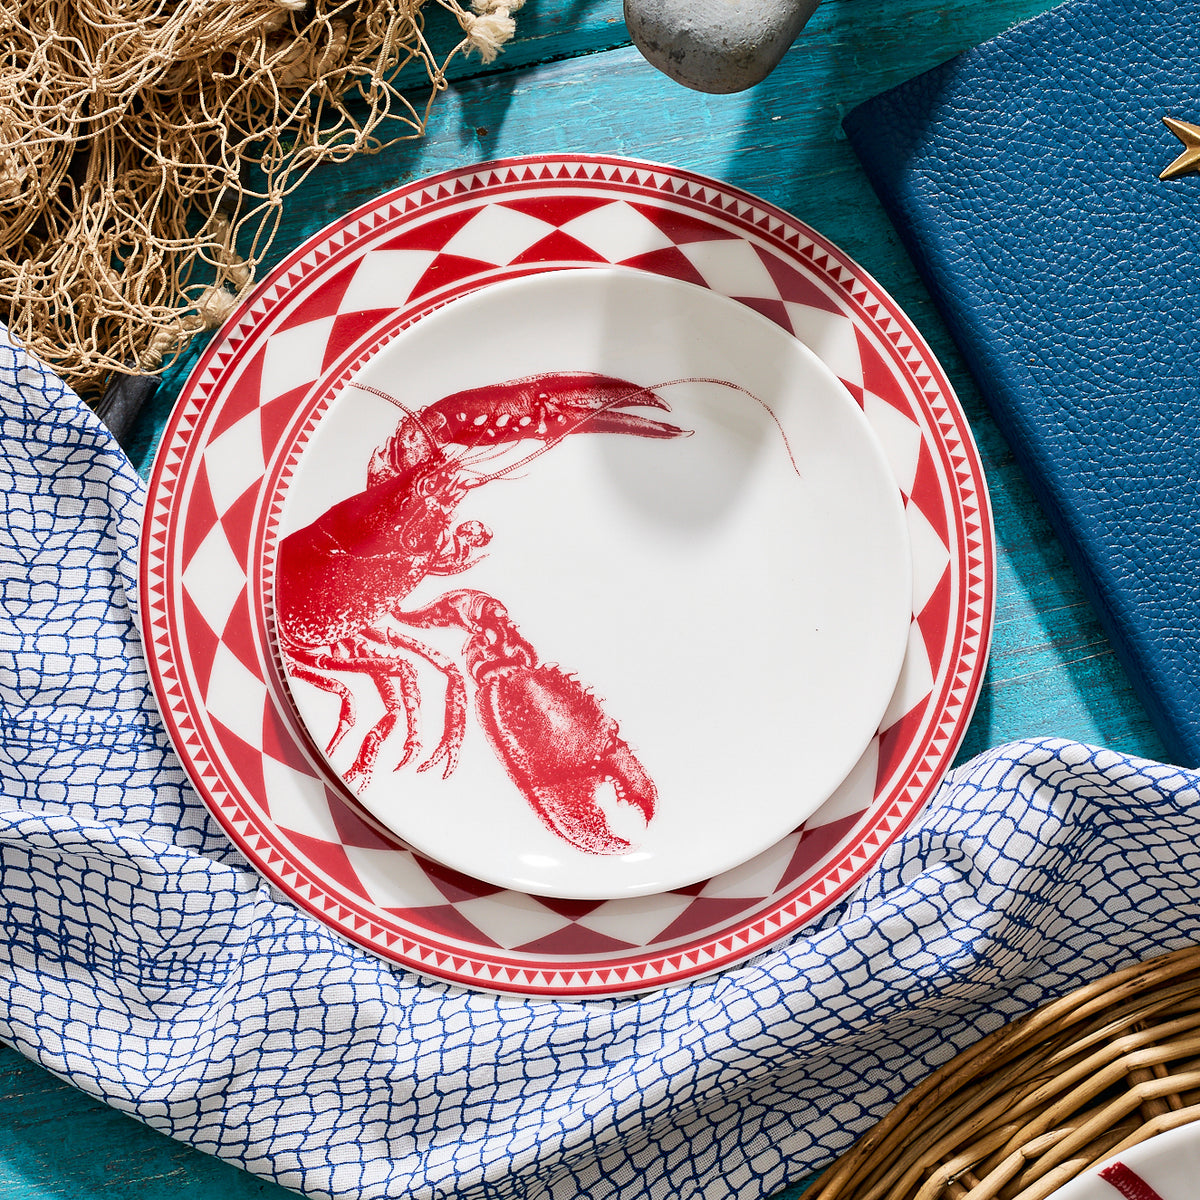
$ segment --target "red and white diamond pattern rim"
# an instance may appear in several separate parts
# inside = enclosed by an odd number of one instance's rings
[[[639,991],[704,975],[764,949],[794,932],[847,892],[917,812],[947,769],[969,721],[986,662],[993,607],[994,550],[985,481],[965,419],[936,361],[894,302],[840,251],[795,219],[737,190],[686,172],[608,158],[572,156],[514,160],[446,174],[400,189],[352,213],[296,250],[248,299],[203,356],[178,403],[152,475],[142,546],[142,615],[148,658],[167,727],[202,797],[252,863],[299,905],[358,945],[434,977],[492,990],[581,997]],[[500,891],[423,861],[366,818],[330,779],[295,717],[273,652],[265,606],[274,521],[302,441],[342,383],[397,330],[467,291],[524,273],[615,264],[685,279],[733,295],[809,342],[860,401],[889,452],[909,515],[916,580],[909,653],[896,700],[863,768],[867,785],[747,867],[641,905],[546,901]]]

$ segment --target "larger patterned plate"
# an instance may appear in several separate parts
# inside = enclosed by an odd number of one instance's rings
[[[845,255],[794,218],[742,192],[687,172],[619,159],[571,156],[511,160],[455,171],[397,190],[349,214],[293,253],[240,307],[197,365],[175,409],[152,473],[143,535],[141,611],[148,658],[166,725],[201,796],[251,862],[302,908],[366,949],[432,977],[496,991],[577,997],[630,993],[694,978],[744,959],[797,931],[850,889],[931,795],[966,730],[985,666],[993,609],[994,548],[985,482],[965,419],[935,359],[895,303]],[[904,503],[913,560],[913,615],[901,679],[878,733],[848,779],[805,824],[749,863],[687,888],[619,901],[555,900],[502,889],[446,869],[405,847],[357,807],[306,737],[284,683],[265,599],[285,486],[309,432],[337,392],[397,331],[468,292],[529,273],[617,265],[708,287],[765,315],[813,349],[856,399],[886,451]]]

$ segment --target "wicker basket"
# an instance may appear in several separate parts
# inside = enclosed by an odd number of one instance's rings
[[[1040,1200],[1088,1167],[1158,1133],[1200,1118],[1200,946],[1162,956],[1103,978],[1004,1027],[964,1051],[911,1092],[888,1116],[827,1170],[803,1200]]]

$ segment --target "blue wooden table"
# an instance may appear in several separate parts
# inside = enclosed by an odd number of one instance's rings
[[[655,72],[629,43],[617,0],[527,0],[515,40],[491,68],[460,58],[422,141],[401,144],[380,155],[321,171],[293,198],[272,252],[277,258],[346,209],[393,186],[440,170],[509,155],[561,151],[616,153],[666,163],[720,177],[794,213],[843,247],[897,298],[941,358],[972,423],[991,489],[998,546],[998,601],[990,667],[960,758],[1016,737],[1057,734],[1156,758],[1164,753],[1053,537],[841,132],[841,118],[853,105],[1050,6],[1043,0],[827,0],[777,70],[755,89],[727,97],[689,92]],[[289,1194],[166,1138],[81,1095],[8,1050],[0,1048],[0,1200],[67,1196],[177,1200],[228,1200]],[[153,407],[135,430],[132,456],[145,474],[162,424],[196,351],[169,371]],[[429,36],[446,47],[456,36],[434,9]]]

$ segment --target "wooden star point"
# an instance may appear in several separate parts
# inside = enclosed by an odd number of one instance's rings
[[[1159,174],[1159,180],[1172,180],[1186,174],[1200,172],[1200,126],[1175,119],[1171,117],[1163,117],[1163,123],[1184,144],[1185,150]]]

